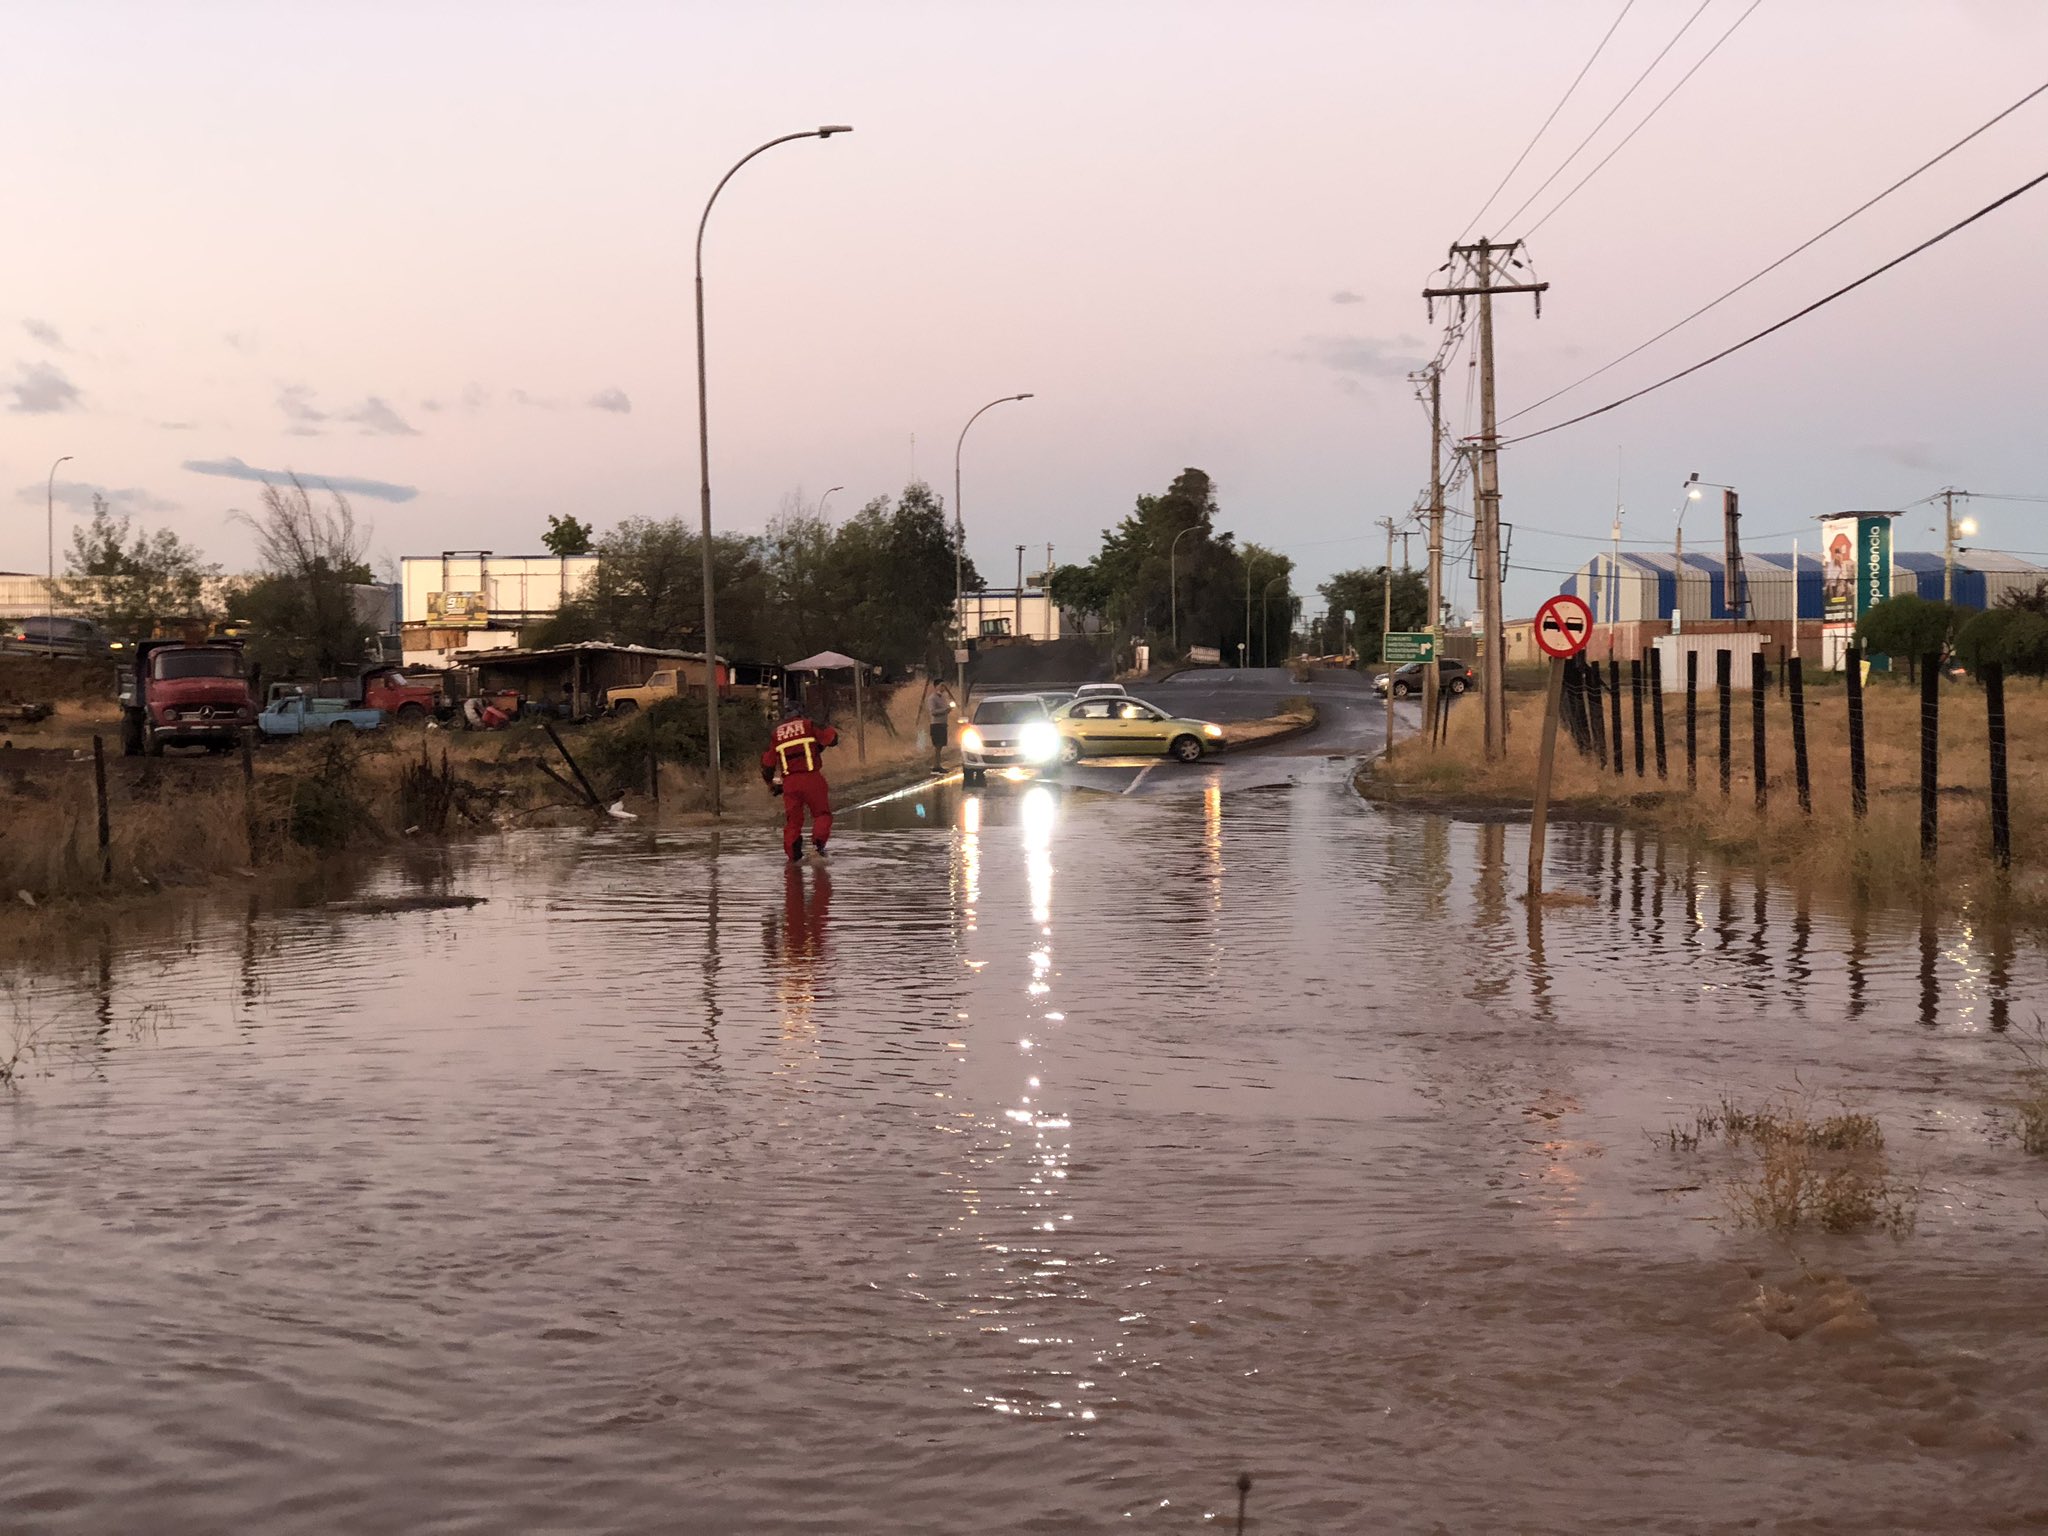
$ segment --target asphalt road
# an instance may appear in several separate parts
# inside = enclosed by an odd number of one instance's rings
[[[1176,674],[1159,682],[1130,686],[1131,694],[1180,715],[1222,723],[1268,718],[1279,712],[1284,700],[1307,696],[1317,708],[1318,722],[1311,730],[1265,746],[1242,747],[1191,766],[1150,757],[1090,760],[1054,771],[1059,781],[1071,788],[1123,795],[1159,795],[1218,788],[1226,792],[1281,786],[1328,773],[1331,760],[1349,761],[1384,749],[1387,708],[1362,674],[1317,668],[1307,683],[1297,681],[1284,669],[1202,669]],[[1420,729],[1419,706],[1412,701],[1395,704],[1396,736]]]

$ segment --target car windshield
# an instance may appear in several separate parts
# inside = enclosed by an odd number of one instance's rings
[[[202,678],[235,678],[241,676],[240,656],[234,652],[215,650],[184,650],[158,653],[153,659],[152,675],[159,680]]]
[[[1036,698],[986,700],[977,706],[973,718],[976,725],[1007,725],[1047,719],[1044,703]]]

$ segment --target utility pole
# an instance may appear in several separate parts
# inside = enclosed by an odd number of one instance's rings
[[[1381,661],[1387,672],[1386,706],[1383,750],[1385,755],[1390,755],[1393,747],[1394,723],[1394,700],[1392,670],[1386,656],[1386,636],[1391,630],[1392,550],[1395,533],[1395,524],[1392,518],[1384,518],[1379,521],[1387,533],[1386,564],[1383,568],[1383,611]],[[1426,677],[1436,670],[1433,661],[1425,670]]]
[[[1495,294],[1528,293],[1535,296],[1536,314],[1540,318],[1541,295],[1549,284],[1506,282],[1509,268],[1520,267],[1520,241],[1493,243],[1483,238],[1474,244],[1450,247],[1451,264],[1464,263],[1450,286],[1423,290],[1433,319],[1433,299],[1441,297],[1477,298],[1481,409],[1478,456],[1476,549],[1483,644],[1481,675],[1484,704],[1485,756],[1498,759],[1505,750],[1506,714],[1504,687],[1505,651],[1503,621],[1492,298]]]
[[[1024,556],[1027,546],[1021,543],[1015,547],[1017,559],[1017,583],[1014,604],[1013,638],[1020,640],[1024,638],[1022,619],[1023,576]]]
[[[1441,457],[1442,433],[1441,410],[1441,367],[1433,360],[1424,373],[1429,388],[1430,426],[1430,476],[1427,560],[1428,610],[1425,627],[1433,639],[1432,654],[1441,654],[1442,634],[1442,571],[1444,496]],[[1439,666],[1433,664],[1425,670],[1423,681],[1423,716],[1426,738],[1433,744],[1438,705]]]

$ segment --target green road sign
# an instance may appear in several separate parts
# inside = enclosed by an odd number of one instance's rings
[[[1391,632],[1384,635],[1383,659],[1394,665],[1435,660],[1435,639],[1431,634],[1424,632]]]

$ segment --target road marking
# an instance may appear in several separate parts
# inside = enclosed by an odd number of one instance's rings
[[[1129,796],[1159,765],[1155,763],[1147,766],[1138,773],[1122,793]]]

